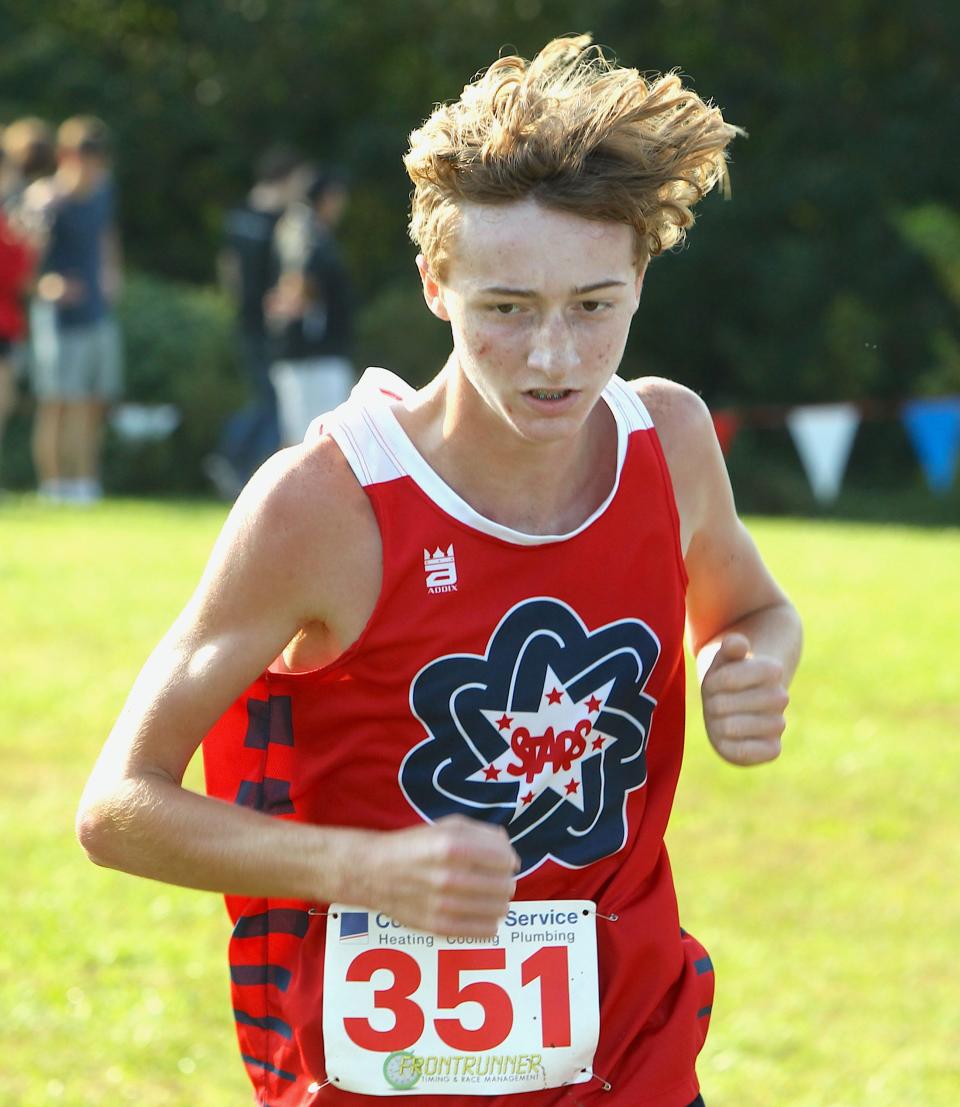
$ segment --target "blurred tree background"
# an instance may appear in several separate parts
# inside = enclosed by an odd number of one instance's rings
[[[805,5],[722,0],[594,0],[589,12],[569,0],[365,0],[8,0],[0,0],[0,123],[30,112],[56,122],[79,111],[100,114],[115,131],[125,252],[134,277],[124,314],[131,351],[130,388],[133,399],[178,398],[195,425],[185,458],[211,447],[222,412],[237,401],[229,383],[229,319],[210,291],[224,210],[246,192],[255,155],[279,138],[349,170],[355,187],[342,238],[363,302],[358,362],[388,364],[416,383],[432,375],[447,352],[445,329],[422,308],[404,219],[408,185],[401,163],[407,136],[437,101],[456,97],[467,78],[503,51],[530,55],[556,34],[589,30],[625,63],[646,70],[678,69],[750,135],[733,146],[732,202],[712,195],[700,209],[701,222],[682,251],[654,263],[623,370],[670,375],[699,390],[712,405],[863,400],[891,403],[909,396],[960,391],[960,270],[956,138],[960,126],[960,6],[953,0],[813,0]],[[864,427],[870,473],[885,483],[921,487],[903,435],[883,443]],[[730,458],[763,507],[791,507],[789,488],[764,497],[749,439]],[[775,461],[762,467],[768,477],[787,448],[785,432],[764,445]],[[128,464],[113,485],[144,487]],[[198,468],[176,484],[199,484]],[[804,486],[794,458],[791,479]]]

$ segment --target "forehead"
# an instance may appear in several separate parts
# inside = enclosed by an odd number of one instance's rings
[[[469,203],[459,204],[457,224],[448,247],[447,284],[469,286],[504,286],[545,290],[556,285],[579,288],[607,279],[629,281],[636,276],[634,231],[627,225],[586,219],[574,214],[548,208],[531,199],[493,205]]]

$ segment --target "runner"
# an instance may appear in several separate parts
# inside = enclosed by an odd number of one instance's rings
[[[695,394],[665,379],[626,382],[616,375],[650,258],[682,240],[694,203],[726,176],[724,151],[736,130],[672,75],[651,80],[605,61],[584,36],[553,41],[531,62],[505,56],[412,134],[406,165],[414,185],[411,226],[427,308],[451,326],[452,354],[434,380],[416,393],[386,370],[369,370],[346,403],[313,425],[305,443],[268,460],[235,504],[195,594],[144,668],[90,779],[77,820],[81,840],[94,861],[155,879],[226,893],[234,925],[229,957],[240,1049],[261,1106],[363,1103],[403,1094],[411,1104],[488,1102],[504,1107],[605,1103],[673,1107],[699,1102],[695,1063],[709,1020],[714,978],[705,949],[681,928],[664,837],[683,753],[685,623],[700,672],[706,730],[720,756],[742,765],[778,756],[789,682],[800,653],[799,619],[738,519],[709,413]],[[183,771],[203,738],[209,798],[182,789]]]

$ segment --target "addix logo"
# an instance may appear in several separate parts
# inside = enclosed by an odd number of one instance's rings
[[[573,609],[556,599],[539,598],[522,602],[506,614],[492,635],[485,655],[449,655],[426,665],[412,682],[411,707],[429,735],[405,757],[398,779],[410,804],[430,821],[455,812],[506,826],[526,873],[550,857],[570,867],[582,867],[620,850],[626,838],[625,805],[626,795],[646,782],[646,749],[655,701],[643,691],[661,651],[652,629],[638,620],[621,620],[589,632]]]
[[[424,549],[424,572],[428,592],[433,594],[457,591],[457,571],[453,544],[451,543],[445,551],[440,546],[431,554],[429,550]]]

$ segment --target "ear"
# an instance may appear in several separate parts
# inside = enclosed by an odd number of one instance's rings
[[[425,302],[432,313],[443,321],[449,321],[449,315],[443,301],[442,287],[431,272],[428,261],[421,253],[416,259],[417,268],[420,275]]]

